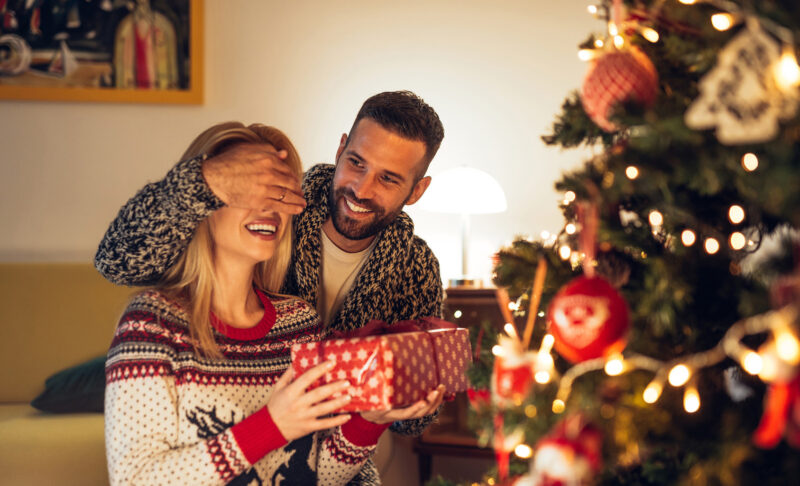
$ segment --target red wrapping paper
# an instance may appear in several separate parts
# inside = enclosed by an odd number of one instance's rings
[[[343,392],[351,395],[352,399],[341,411],[353,412],[399,408],[423,399],[440,384],[445,385],[445,394],[467,390],[468,384],[465,372],[471,360],[471,353],[467,328],[454,328],[414,332],[405,332],[375,336],[343,338],[293,345],[291,350],[293,371],[296,377],[323,361],[334,360],[337,365],[313,386],[345,379],[349,381],[351,386]],[[397,329],[409,329],[399,325]]]

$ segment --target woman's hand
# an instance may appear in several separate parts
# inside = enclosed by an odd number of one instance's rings
[[[290,367],[277,382],[267,404],[268,409],[272,419],[284,437],[289,442],[313,432],[342,425],[350,419],[350,414],[343,414],[330,417],[323,417],[336,411],[349,402],[350,396],[346,395],[331,400],[332,395],[348,388],[348,382],[344,380],[331,383],[306,391],[311,384],[333,368],[334,362],[328,361],[309,369],[292,382],[293,373]]]
[[[361,412],[362,418],[376,424],[384,424],[399,421],[420,418],[432,414],[442,403],[445,389],[443,385],[439,385],[434,391],[430,392],[426,398],[404,408],[396,409]]]

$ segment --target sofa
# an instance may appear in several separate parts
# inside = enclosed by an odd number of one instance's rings
[[[108,481],[105,455],[102,413],[78,410],[68,413],[48,413],[33,408],[30,404],[33,399],[44,395],[46,379],[58,372],[103,356],[108,349],[116,323],[133,291],[128,288],[114,286],[103,279],[90,264],[67,264],[57,263],[21,264],[1,263],[0,268],[0,380],[0,469],[4,484],[25,485],[107,485]],[[69,401],[70,390],[58,389],[48,386],[49,397],[60,394],[57,398]],[[96,404],[99,395],[95,394],[92,399]],[[94,363],[101,365],[102,358]]]

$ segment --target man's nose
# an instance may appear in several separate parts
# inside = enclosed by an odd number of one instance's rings
[[[373,175],[365,174],[358,178],[353,185],[352,189],[356,198],[363,200],[372,198],[374,194],[375,181]]]

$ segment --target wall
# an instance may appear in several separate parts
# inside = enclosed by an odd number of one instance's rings
[[[337,1],[205,0],[205,103],[200,106],[179,106],[13,101],[0,101],[0,262],[90,261],[104,230],[122,203],[146,182],[161,178],[197,132],[216,122],[233,119],[278,125],[293,138],[306,164],[333,161],[340,135],[348,130],[363,99],[382,90],[411,89],[426,99],[441,115],[447,136],[428,173],[434,175],[462,163],[492,173],[505,188],[510,210],[502,215],[473,217],[471,232],[471,269],[489,275],[489,256],[517,234],[538,235],[542,229],[557,230],[562,223],[552,183],[561,171],[581,161],[581,153],[564,153],[544,147],[538,136],[546,131],[567,92],[578,87],[585,66],[576,59],[576,44],[603,25],[586,14],[586,1],[456,0],[390,2],[369,0]],[[459,219],[410,208],[420,234],[429,242],[441,260],[444,279],[460,274]]]

